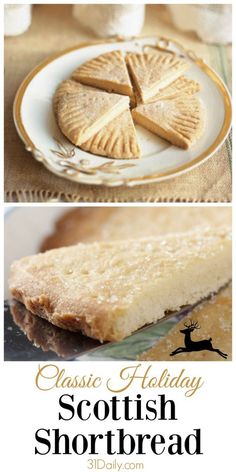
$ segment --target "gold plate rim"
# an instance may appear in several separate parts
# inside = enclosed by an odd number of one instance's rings
[[[224,82],[216,72],[200,58],[196,57],[192,51],[186,51],[181,45],[171,38],[157,38],[157,42],[163,39],[175,44],[183,50],[195,64],[197,64],[216,85],[223,99],[225,111],[224,121],[221,129],[218,135],[212,144],[204,151],[190,162],[184,164],[173,170],[155,173],[140,177],[122,178],[118,181],[99,180],[94,182],[90,181],[76,181],[79,183],[109,186],[118,186],[123,185],[128,186],[132,186],[161,181],[176,177],[191,170],[211,157],[219,148],[223,144],[227,137],[231,128],[232,114],[232,106],[230,94]],[[21,116],[21,107],[25,91],[32,80],[39,72],[56,59],[73,51],[100,44],[120,42],[125,42],[131,40],[149,39],[155,37],[146,37],[138,36],[140,37],[124,38],[120,37],[91,41],[86,41],[53,54],[38,64],[25,78],[19,87],[16,94],[13,105],[13,116],[17,132],[24,143],[27,151],[29,151],[36,157],[33,152],[37,152],[37,148],[32,141],[25,128]],[[58,172],[52,167],[46,159],[39,159],[45,166],[48,170],[57,175],[66,179],[73,180],[69,175]]]

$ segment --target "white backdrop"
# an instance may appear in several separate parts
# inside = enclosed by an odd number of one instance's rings
[[[232,420],[232,409],[234,405],[233,366],[231,362],[213,363],[174,363],[151,363],[151,374],[158,377],[166,367],[172,376],[178,375],[183,367],[186,371],[184,375],[202,377],[204,385],[190,397],[185,397],[185,389],[178,388],[141,390],[139,380],[135,381],[133,386],[117,397],[121,399],[126,395],[136,398],[137,393],[141,393],[143,401],[156,398],[160,394],[165,394],[167,399],[175,400],[177,421],[122,421],[117,422],[109,420],[99,421],[95,419],[83,422],[75,417],[69,421],[58,421],[58,411],[63,412],[58,403],[59,396],[66,393],[75,396],[75,400],[89,399],[92,403],[102,398],[108,401],[114,394],[108,392],[106,386],[96,389],[78,389],[56,388],[49,391],[40,391],[35,384],[35,379],[38,369],[38,363],[30,363],[4,363],[4,388],[2,400],[6,406],[3,413],[4,429],[4,462],[9,470],[22,468],[36,472],[53,469],[61,472],[68,468],[82,472],[88,471],[88,459],[99,459],[101,467],[106,460],[106,467],[92,470],[118,470],[118,464],[122,463],[122,470],[143,470],[153,472],[164,466],[167,471],[173,467],[176,472],[188,470],[195,472],[213,467],[214,472],[221,472],[224,464],[234,464],[234,424]],[[97,456],[79,455],[34,455],[34,446],[43,447],[34,439],[35,431],[40,428],[59,428],[61,433],[68,433],[72,438],[77,434],[105,433],[108,429],[124,428],[128,434],[147,433],[153,435],[159,433],[167,437],[171,434],[178,433],[184,437],[193,432],[193,428],[201,428],[203,455],[177,455],[171,456],[167,453],[157,456],[150,452],[144,456],[106,456],[105,450]],[[105,385],[106,378],[111,377],[114,385],[120,385],[119,373],[122,368],[136,363],[102,363],[82,362],[66,363],[56,363],[60,369],[65,368],[67,376],[79,376],[92,374],[102,377]],[[145,371],[149,363],[142,363],[141,370]],[[134,469],[141,463],[145,465],[143,469]]]

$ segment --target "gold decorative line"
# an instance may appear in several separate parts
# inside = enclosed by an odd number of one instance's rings
[[[146,48],[157,49],[162,52],[164,52],[175,56],[176,54],[176,52],[170,49],[169,50],[170,41],[169,39],[162,37],[161,37],[157,40],[156,44],[144,44],[142,47],[142,49],[145,53]]]
[[[126,182],[123,179],[119,181],[115,181],[109,179],[105,177],[101,178],[101,172],[105,173],[104,171],[101,166],[107,165],[106,173],[109,174],[114,173],[119,174],[120,172],[114,168],[115,164],[114,162],[109,162],[100,166],[94,167],[89,167],[89,161],[86,159],[81,159],[80,162],[81,166],[68,160],[61,159],[56,163],[60,166],[59,170],[52,167],[51,163],[44,155],[39,149],[35,148],[26,147],[26,150],[31,152],[36,160],[44,165],[48,170],[53,171],[57,175],[69,179],[72,175],[77,177],[77,182],[83,182],[78,179],[81,174],[88,175],[93,175],[98,178],[92,183],[99,185],[113,186],[122,185]]]
[[[68,169],[73,170],[78,173],[83,173],[89,175],[95,175],[100,172],[111,174],[119,174],[122,169],[130,168],[136,165],[131,163],[119,164],[115,163],[115,161],[109,161],[97,166],[91,166],[89,159],[81,159],[77,162],[79,163],[68,160],[76,156],[75,148],[71,146],[67,146],[58,139],[54,137],[54,140],[60,150],[50,149],[50,150],[54,155],[60,159],[57,163],[64,169]],[[40,152],[37,150],[38,154]]]
[[[134,178],[124,178],[121,182],[107,181],[103,183],[106,185],[123,185],[132,186],[137,184],[144,183],[158,179],[164,179],[176,176],[193,168],[211,156],[220,146],[226,138],[230,130],[232,115],[232,109],[230,96],[228,90],[216,72],[201,59],[196,57],[195,53],[184,49],[177,41],[166,38],[157,37],[157,41],[164,41],[175,44],[183,51],[187,54],[189,58],[209,76],[218,88],[224,101],[225,113],[224,121],[221,129],[215,140],[207,150],[206,150],[190,162],[184,164],[173,170],[155,173],[140,177]],[[92,46],[98,44],[102,44],[145,39],[145,37],[125,38],[118,37],[104,40],[85,42],[52,55],[41,63],[31,71],[22,83],[17,92],[14,103],[13,109],[13,113],[16,127],[20,135],[26,146],[26,149],[32,152],[37,151],[36,147],[30,138],[23,124],[21,114],[21,106],[25,91],[29,84],[36,75],[40,71],[56,59],[70,52],[86,47]],[[55,171],[47,160],[43,162],[50,171]]]
[[[177,47],[179,51],[183,52],[185,56],[186,56],[194,62],[196,62],[201,58],[198,58],[194,51],[190,50],[188,50],[177,41],[173,39],[171,39],[164,37],[160,37],[155,44],[144,44],[142,48],[144,52],[146,48],[156,49],[162,52],[170,54],[176,56],[177,53],[171,49],[170,50],[170,45],[173,44]]]
[[[167,38],[165,37],[161,37],[160,39],[160,43],[162,42],[166,45],[162,47],[165,48],[166,46],[166,51],[169,46],[170,46],[171,42],[173,44],[181,51],[190,59],[194,62],[197,62],[199,59],[195,53],[194,51],[186,49],[183,45],[176,40]],[[167,51],[170,52],[170,50]]]
[[[66,159],[73,158],[75,155],[75,148],[71,147],[67,147],[60,141],[56,138],[54,138],[54,140],[56,143],[59,149],[60,150],[50,149],[50,150],[55,156]]]

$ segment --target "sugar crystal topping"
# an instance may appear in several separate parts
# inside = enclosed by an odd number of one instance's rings
[[[119,304],[130,304],[134,298],[142,295],[142,291],[146,285],[151,286],[169,275],[173,277],[188,268],[189,264],[205,259],[206,260],[216,256],[224,250],[226,242],[230,239],[230,232],[226,229],[212,230],[205,228],[186,233],[176,234],[170,234],[163,237],[124,241],[83,244],[54,250],[24,259],[24,270],[32,277],[37,277],[39,289],[41,285],[43,293],[48,284],[52,293],[57,294],[63,292],[63,297],[68,299],[68,305],[74,300],[87,297],[99,305],[108,304],[113,309]]]

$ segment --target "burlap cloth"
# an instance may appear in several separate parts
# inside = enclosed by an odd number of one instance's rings
[[[33,20],[30,28],[23,36],[5,38],[5,201],[50,201],[54,199],[65,201],[72,201],[107,202],[111,201],[126,202],[130,201],[159,202],[185,201],[226,202],[231,201],[231,146],[230,137],[213,158],[192,171],[179,177],[164,182],[129,188],[122,187],[110,189],[105,187],[81,185],[56,177],[34,160],[30,153],[26,151],[15,130],[12,115],[12,107],[15,94],[21,82],[30,70],[49,55],[86,40],[96,39],[89,33],[81,29],[71,13],[71,5],[35,5],[33,11]],[[206,45],[200,42],[194,34],[183,34],[175,30],[171,23],[163,6],[151,5],[147,7],[145,24],[142,35],[162,35],[176,38],[203,58],[216,69],[230,88],[231,70],[231,48]]]

